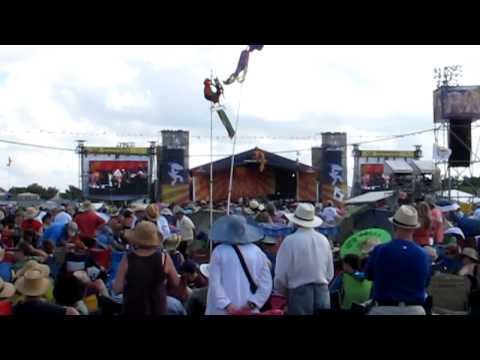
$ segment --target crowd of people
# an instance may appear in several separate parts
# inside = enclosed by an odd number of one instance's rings
[[[111,207],[97,211],[88,200],[77,207],[65,204],[53,210],[7,207],[0,209],[1,230],[0,245],[0,315],[92,315],[96,314],[137,316],[152,315],[307,315],[336,311],[357,314],[383,315],[388,314],[424,315],[432,313],[432,298],[428,291],[431,279],[439,274],[450,274],[466,278],[471,285],[469,309],[475,309],[475,295],[480,287],[479,260],[476,241],[472,241],[472,221],[477,221],[478,210],[470,217],[460,212],[458,207],[439,203],[429,196],[399,205],[391,219],[394,239],[382,244],[370,239],[360,254],[340,255],[337,228],[345,212],[329,201],[324,204],[259,202],[255,199],[241,199],[232,206],[232,214],[223,216],[215,221],[207,234],[200,232],[184,208],[173,204],[136,204],[120,208]],[[197,257],[198,239],[210,241],[213,249],[208,259]],[[199,202],[199,207],[208,208],[207,202]]]

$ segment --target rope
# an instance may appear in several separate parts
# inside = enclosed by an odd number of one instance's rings
[[[231,160],[230,169],[229,185],[228,192],[227,205],[227,209],[226,214],[229,215],[230,213],[231,194],[232,190],[233,182],[233,175],[234,165],[235,151],[238,129],[239,117],[241,101],[243,90],[243,83],[242,81],[240,88],[239,102],[238,103],[236,120],[235,125],[235,133],[233,141]]]

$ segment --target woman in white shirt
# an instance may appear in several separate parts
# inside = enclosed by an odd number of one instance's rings
[[[210,240],[218,244],[212,254],[209,267],[209,287],[208,291],[206,315],[230,315],[240,310],[249,310],[253,312],[259,312],[270,296],[272,289],[272,280],[267,257],[260,248],[252,243],[262,239],[264,236],[261,230],[248,224],[243,216],[233,215],[231,216],[223,216],[214,223],[209,235]],[[239,254],[235,251],[236,246],[244,260],[247,270],[250,275],[252,282],[248,279],[247,273],[242,266]]]

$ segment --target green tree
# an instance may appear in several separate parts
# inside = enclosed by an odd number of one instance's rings
[[[60,194],[60,195],[62,199],[66,199],[74,201],[79,201],[83,200],[83,195],[82,190],[72,185],[69,185],[68,189],[66,189],[65,193]]]

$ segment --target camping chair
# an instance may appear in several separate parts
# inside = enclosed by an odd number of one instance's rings
[[[12,265],[11,263],[3,262],[1,263],[0,264],[0,277],[6,282],[11,282],[13,278],[13,274]]]
[[[107,288],[111,289],[111,284],[117,273],[121,260],[126,253],[126,252],[113,251],[112,250],[111,255],[110,267],[108,271],[108,279],[106,284]]]
[[[110,250],[102,249],[90,249],[89,252],[92,257],[97,264],[97,265],[101,266],[106,270],[108,270],[110,266],[111,258],[111,252]]]
[[[0,316],[4,316],[13,315],[13,307],[11,302],[9,301],[0,301]]]
[[[93,315],[99,311],[99,302],[96,295],[94,294],[82,298],[88,310],[89,314]]]
[[[432,296],[432,313],[437,314],[460,314],[464,315],[468,313],[468,307],[470,287],[470,281],[468,277],[443,273],[439,273],[432,277],[428,290],[428,294]]]

